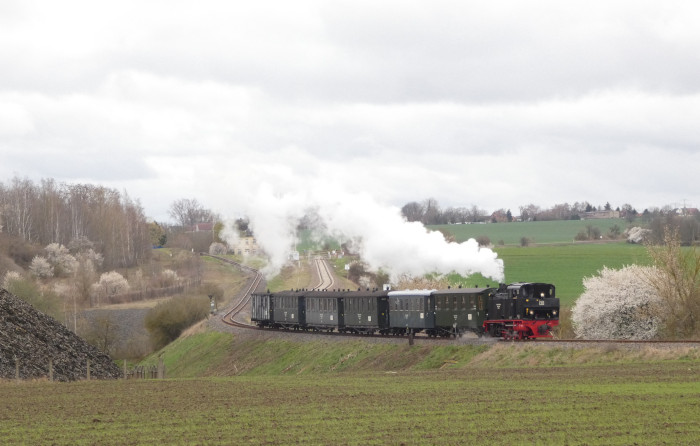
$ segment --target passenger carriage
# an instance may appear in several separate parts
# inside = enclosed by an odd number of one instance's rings
[[[435,304],[435,331],[428,334],[440,336],[459,336],[468,330],[480,335],[483,333],[483,324],[486,317],[486,308],[488,300],[495,292],[496,288],[453,288],[445,290],[435,291],[432,294]]]
[[[344,303],[344,326],[341,331],[353,333],[371,334],[377,332],[384,334],[389,332],[389,314],[388,291],[379,290],[354,291],[346,292],[343,297]]]
[[[271,294],[269,291],[266,293],[251,294],[251,321],[255,323],[259,327],[266,327],[272,325],[273,321],[272,315],[274,310],[271,304],[272,300]]]
[[[334,291],[309,291],[304,294],[306,309],[306,325],[311,328],[318,330],[333,331],[338,329],[344,325],[344,310],[342,294]]]
[[[410,334],[425,331],[431,333],[435,331],[435,309],[434,300],[431,294],[434,290],[409,290],[407,291],[392,291],[388,292],[390,317],[389,322],[391,332],[395,334]]]
[[[305,292],[299,291],[284,291],[282,292],[272,293],[270,305],[273,310],[271,315],[272,325],[278,327],[297,330],[306,328],[305,298],[304,296]]]

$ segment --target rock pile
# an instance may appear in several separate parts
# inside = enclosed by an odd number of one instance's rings
[[[107,356],[52,318],[45,315],[4,289],[0,288],[0,378],[15,379],[18,370],[20,379],[32,379],[50,377],[49,366],[51,361],[53,379],[60,381],[72,381],[87,378],[88,360],[90,364],[90,378],[95,379],[112,379],[121,377],[121,369]]]

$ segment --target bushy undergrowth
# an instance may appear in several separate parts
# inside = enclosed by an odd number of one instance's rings
[[[151,336],[154,348],[159,349],[178,338],[185,329],[197,322],[207,317],[209,309],[209,299],[205,296],[183,296],[174,298],[159,304],[147,313],[145,321],[145,325]]]
[[[62,320],[61,301],[58,295],[53,291],[46,289],[42,289],[39,283],[31,278],[25,278],[18,274],[10,272],[6,275],[1,285],[8,291],[17,297],[32,305],[36,309],[58,320]]]

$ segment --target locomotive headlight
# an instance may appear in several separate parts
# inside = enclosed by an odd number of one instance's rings
[[[557,310],[553,310],[552,313],[553,315],[557,315]]]

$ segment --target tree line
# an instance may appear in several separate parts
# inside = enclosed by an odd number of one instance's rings
[[[637,222],[651,231],[652,242],[662,243],[664,236],[663,228],[671,227],[678,231],[682,245],[697,243],[700,239],[700,213],[689,215],[680,214],[672,206],[655,207],[639,212],[631,205],[627,203],[614,209],[609,202],[602,206],[594,206],[586,201],[581,202],[556,204],[550,208],[543,208],[534,204],[519,206],[518,215],[514,215],[510,209],[501,208],[489,214],[486,210],[482,209],[475,205],[468,207],[450,207],[443,209],[435,198],[430,198],[420,202],[413,201],[404,205],[401,209],[402,214],[408,222],[420,222],[426,225],[473,223],[527,221],[580,220],[587,212],[602,211],[615,211],[620,219],[630,224]]]
[[[428,198],[421,202],[413,201],[405,204],[401,209],[403,216],[410,222],[418,221],[426,225],[490,222],[530,221],[563,220],[580,219],[582,214],[594,211],[613,211],[612,207],[609,202],[602,206],[593,206],[588,201],[581,202],[557,204],[550,208],[543,208],[532,203],[518,207],[519,214],[514,215],[511,209],[501,208],[491,213],[474,205],[467,207],[450,207],[443,209],[435,198]],[[629,204],[625,204],[615,209],[623,218],[636,218],[638,214],[635,208]]]
[[[38,184],[28,179],[16,177],[6,184],[0,182],[0,231],[27,242],[44,246],[55,242],[66,246],[90,242],[103,257],[103,267],[107,269],[134,266],[147,260],[151,247],[149,228],[144,212],[139,202],[116,190],[97,185],[59,183],[52,179],[42,179]]]

